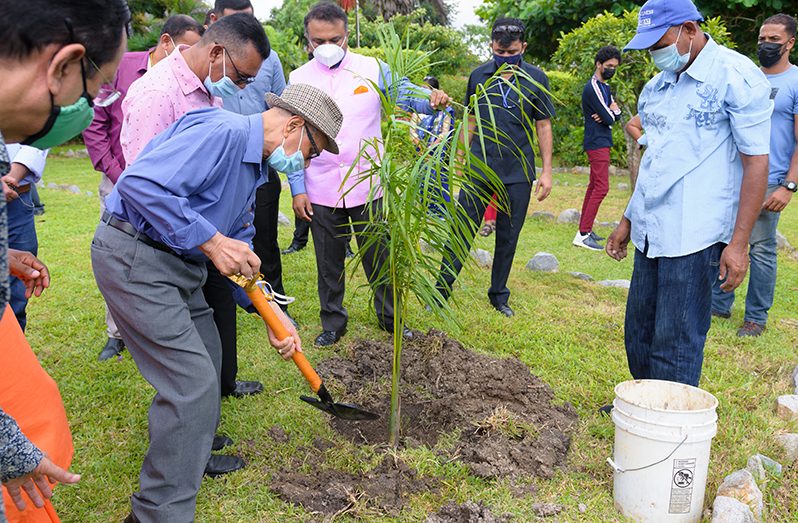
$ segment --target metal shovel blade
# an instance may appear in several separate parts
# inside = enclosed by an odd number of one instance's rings
[[[356,405],[352,404],[328,402],[315,398],[302,395],[300,399],[322,411],[326,412],[331,415],[342,419],[351,421],[370,420],[375,420],[381,417],[377,414],[366,410]]]

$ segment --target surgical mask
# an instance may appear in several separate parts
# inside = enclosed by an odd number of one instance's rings
[[[521,63],[522,59],[522,54],[513,55],[509,56],[501,56],[494,53],[494,60],[498,68],[505,64],[512,66],[517,66]]]
[[[239,90],[238,86],[226,75],[226,51],[223,47],[223,58],[222,62],[223,68],[223,76],[217,81],[211,81],[211,75],[212,63],[209,64],[209,73],[203,83],[206,88],[211,95],[223,98],[231,96],[237,93]]]
[[[680,55],[677,45],[683,26],[681,26],[677,35],[676,41],[672,44],[664,48],[650,51],[650,55],[656,67],[663,71],[668,71],[676,73],[680,72],[686,65],[689,61],[692,48],[692,39],[687,53]]]
[[[758,44],[757,56],[761,65],[766,68],[772,67],[777,64],[783,54],[782,48],[783,44],[771,42],[764,42]]]
[[[313,57],[322,64],[330,68],[340,63],[343,59],[345,55],[345,51],[342,46],[343,44],[339,45],[335,44],[321,44],[313,50]]]
[[[604,68],[604,69],[601,74],[602,78],[602,79],[607,80],[611,79],[614,75],[616,73],[616,69],[614,68]]]
[[[286,137],[284,137],[282,144],[269,155],[267,162],[271,167],[280,172],[285,173],[290,173],[300,171],[304,169],[305,161],[304,156],[301,150],[301,145],[304,138],[305,127],[303,126],[301,131],[299,144],[296,152],[291,155],[287,155],[284,148]]]

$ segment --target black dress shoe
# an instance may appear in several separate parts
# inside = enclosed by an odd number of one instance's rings
[[[608,404],[603,406],[598,409],[598,413],[605,416],[610,416],[612,411],[614,407],[612,404]]]
[[[245,468],[245,462],[239,457],[231,455],[212,455],[206,465],[204,473],[210,477],[216,477]]]
[[[131,512],[128,515],[123,521],[123,523],[139,523],[140,520]]]
[[[233,440],[227,436],[219,434],[214,436],[212,447],[212,451],[218,451],[224,448],[233,444]]]
[[[305,245],[300,245],[293,242],[289,245],[289,247],[281,251],[281,254],[286,255],[294,253],[299,251],[305,248]]]
[[[107,342],[99,355],[98,360],[103,361],[110,359],[118,355],[124,350],[125,346],[122,340],[114,338],[109,338]]]
[[[495,309],[502,314],[507,317],[511,317],[514,316],[514,312],[512,308],[511,308],[506,304],[502,304],[504,305],[495,306]]]
[[[223,395],[239,398],[250,395],[254,395],[263,392],[263,383],[256,381],[242,381],[236,380],[235,385],[236,383],[235,389],[229,393]]]
[[[315,340],[315,345],[321,347],[330,346],[338,342],[341,338],[346,332],[346,328],[336,331],[323,331]]]

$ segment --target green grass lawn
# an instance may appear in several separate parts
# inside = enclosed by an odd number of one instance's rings
[[[625,290],[605,288],[573,278],[569,271],[584,271],[598,280],[631,277],[631,258],[617,264],[605,255],[571,247],[575,226],[528,220],[523,231],[509,285],[516,317],[508,320],[493,311],[486,297],[490,271],[474,269],[457,285],[458,313],[465,328],[450,334],[474,350],[500,356],[516,356],[553,387],[559,399],[574,404],[580,417],[567,464],[552,480],[532,480],[536,493],[520,499],[513,496],[508,485],[474,478],[458,463],[446,463],[429,449],[402,451],[400,456],[419,471],[442,479],[441,494],[420,496],[397,518],[363,515],[365,521],[419,521],[448,501],[482,500],[499,512],[512,512],[521,521],[535,520],[532,503],[551,502],[564,505],[561,521],[611,521],[620,519],[613,507],[611,470],[604,460],[612,453],[614,426],[595,410],[612,400],[614,384],[629,379],[623,344]],[[87,160],[52,157],[47,164],[45,183],[78,184],[83,194],[50,189],[40,190],[47,213],[37,220],[41,257],[52,271],[52,288],[29,305],[28,340],[60,387],[76,442],[73,470],[84,475],[78,486],[57,488],[55,505],[64,522],[120,522],[129,511],[129,496],[137,488],[139,467],[147,446],[147,409],[153,393],[127,354],[121,362],[96,362],[96,357],[105,340],[104,308],[91,272],[89,246],[98,218],[97,184],[99,177]],[[325,417],[297,399],[308,388],[293,365],[282,361],[270,347],[261,321],[239,314],[239,377],[263,381],[266,392],[253,398],[223,401],[220,431],[236,440],[234,450],[250,463],[245,470],[217,480],[205,480],[199,495],[196,521],[255,522],[314,521],[317,517],[281,501],[267,489],[272,471],[285,466],[318,436],[341,443],[332,459],[340,466],[358,470],[364,457],[332,432]],[[748,456],[758,452],[779,458],[772,436],[781,431],[798,431],[798,425],[781,421],[774,413],[775,397],[792,392],[789,377],[798,360],[798,262],[780,253],[776,299],[766,333],[758,339],[738,339],[735,333],[742,321],[741,299],[730,320],[714,320],[707,343],[702,386],[720,399],[718,434],[713,441],[707,504],[725,475],[745,466]],[[310,346],[320,330],[314,253],[310,248],[283,259],[286,290],[298,299],[290,310],[300,324],[308,358],[314,363],[334,353]],[[350,314],[349,331],[339,350],[358,337],[389,339],[376,325],[360,269],[350,280],[345,302]],[[798,467],[793,466],[780,478],[769,478],[763,486],[768,521],[794,521],[798,510]],[[548,202],[531,204],[529,211],[580,208],[586,176],[555,175],[570,186],[556,186]],[[598,218],[601,222],[618,220],[629,194],[615,187],[626,179],[615,177]],[[556,274],[531,273],[523,268],[530,257],[541,250],[558,256],[561,270]],[[798,246],[798,202],[784,211],[779,229]],[[409,325],[422,331],[440,325],[417,304],[411,306]],[[275,443],[266,433],[278,423],[292,436],[288,443]],[[288,246],[292,227],[280,227],[281,245]],[[288,190],[283,191],[282,211],[291,216]],[[477,247],[493,250],[492,237],[478,240]]]

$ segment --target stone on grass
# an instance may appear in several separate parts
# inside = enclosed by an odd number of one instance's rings
[[[597,282],[599,286],[600,285],[606,287],[620,288],[629,289],[630,287],[630,280],[619,279],[617,280],[604,280]]]
[[[593,277],[587,274],[581,272],[575,271],[574,272],[570,272],[570,275],[574,277],[575,278],[586,281],[593,281]]]
[[[557,219],[558,223],[569,224],[578,224],[581,218],[581,212],[576,209],[566,209],[560,213]]]
[[[67,189],[68,191],[74,194],[80,194],[81,192],[80,188],[76,185],[71,185],[67,187]]]
[[[794,394],[790,395],[783,395],[778,397],[776,403],[776,412],[779,417],[787,421],[793,421],[798,420],[798,394]]]
[[[483,249],[473,249],[471,252],[471,257],[475,259],[478,265],[482,268],[488,268],[492,267],[493,257],[491,253]]]
[[[90,197],[93,196],[93,192],[91,191],[85,191],[85,195]]]
[[[629,189],[629,185],[626,183],[618,183],[617,185],[617,189],[621,191],[628,191]]]
[[[749,506],[733,498],[725,496],[719,496],[715,498],[713,505],[711,523],[755,523],[756,519]]]
[[[750,508],[757,520],[761,520],[763,509],[763,496],[752,474],[748,470],[742,469],[734,472],[726,477],[718,489],[717,496],[724,496],[733,498],[745,504]]]
[[[556,515],[563,510],[563,506],[561,505],[550,503],[536,503],[532,505],[532,510],[540,517],[548,517]]]
[[[530,215],[530,218],[539,220],[544,221],[554,221],[556,218],[554,214],[550,212],[544,211],[536,211]]]
[[[579,503],[578,506],[578,511],[581,513],[585,513],[587,510],[587,505],[583,503]]]
[[[285,226],[289,226],[291,225],[291,221],[283,212],[279,211],[278,214],[278,224],[281,225]]]
[[[776,435],[776,443],[783,449],[783,461],[790,463],[798,460],[798,434],[790,433]]]
[[[757,482],[764,480],[768,474],[778,477],[782,475],[782,465],[774,460],[761,454],[755,454],[748,459],[746,468],[754,477]]]
[[[792,374],[792,379],[795,390],[795,394],[798,394],[798,366],[796,366]]]
[[[55,183],[51,182],[47,184],[47,188],[50,189],[58,189],[59,187],[59,185]]]
[[[789,251],[793,251],[795,250],[791,245],[787,239],[781,232],[777,230],[776,233],[777,249],[783,249]]]
[[[556,257],[552,254],[544,252],[539,252],[527,263],[526,268],[531,271],[548,272],[557,272],[559,269],[559,263]]]

